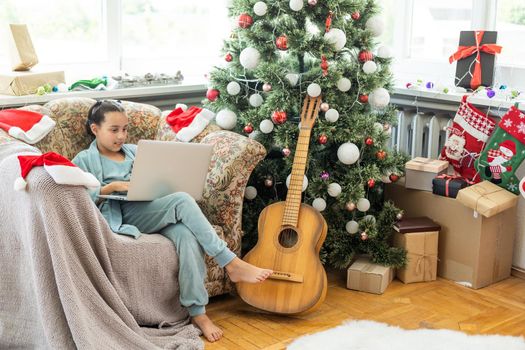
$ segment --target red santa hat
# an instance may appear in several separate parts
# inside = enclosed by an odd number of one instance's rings
[[[174,110],[166,116],[166,121],[171,127],[176,134],[177,139],[184,142],[188,142],[202,132],[213,118],[216,116],[211,110],[193,106],[188,109],[186,105],[178,104]]]
[[[82,170],[66,158],[54,152],[50,152],[40,155],[18,155],[21,172],[21,176],[15,180],[14,189],[20,191],[25,190],[27,183],[25,179],[34,166],[44,166],[44,169],[47,171],[57,184],[72,185],[80,185],[89,188],[98,188],[100,185],[99,181],[91,174]]]
[[[0,128],[6,131],[10,135],[27,143],[34,144],[38,142],[48,134],[55,126],[56,122],[46,115],[30,111],[18,109],[6,109],[0,111]]]
[[[516,147],[515,143],[511,140],[509,139],[507,139],[505,140],[499,144],[499,148],[504,154],[505,158],[511,159],[510,158],[515,155],[516,151]],[[510,153],[511,153],[511,155],[507,154]]]

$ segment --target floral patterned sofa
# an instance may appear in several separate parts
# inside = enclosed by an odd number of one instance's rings
[[[240,255],[242,231],[241,225],[243,196],[246,184],[253,169],[266,154],[264,147],[259,143],[241,135],[221,129],[212,123],[192,141],[215,145],[203,199],[198,203],[206,216],[215,227],[218,233],[236,254]],[[87,98],[61,98],[49,102],[44,105],[30,105],[21,108],[48,115],[57,122],[52,132],[35,145],[42,152],[54,151],[71,159],[79,152],[87,147],[91,141],[85,130],[85,123],[89,109],[95,100]],[[175,140],[175,135],[165,121],[160,110],[155,106],[131,102],[122,101],[130,122],[128,143],[137,143],[139,139]],[[207,256],[208,275],[206,284],[210,297],[233,291],[233,286],[222,269]],[[169,246],[172,242],[160,235],[153,234],[145,239]],[[7,143],[18,142],[0,129],[0,148]],[[114,239],[125,240],[133,240],[122,236]],[[144,235],[135,242],[140,243]]]

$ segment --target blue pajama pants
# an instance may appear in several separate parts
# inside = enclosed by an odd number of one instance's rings
[[[204,252],[213,258],[219,266],[224,267],[237,256],[227,247],[225,242],[221,239],[203,214],[196,202],[191,196],[183,192],[177,192],[150,202],[121,202],[123,223],[134,225],[143,233],[159,233],[170,239],[175,245],[179,259],[179,271],[180,301],[182,305],[188,308],[191,317],[205,313],[205,306],[208,302],[208,294],[203,283],[206,277],[206,268],[204,258]]]

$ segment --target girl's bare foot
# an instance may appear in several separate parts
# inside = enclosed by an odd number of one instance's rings
[[[268,278],[274,271],[267,269],[263,269],[250,264],[236,257],[229,264],[225,266],[227,272],[232,282],[241,282],[256,283],[261,282]]]
[[[222,330],[214,324],[206,314],[200,314],[202,315],[192,316],[192,323],[198,327],[203,333],[203,334],[209,342],[213,342],[217,341],[222,338],[223,334]]]

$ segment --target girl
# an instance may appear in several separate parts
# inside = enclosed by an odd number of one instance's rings
[[[99,206],[112,231],[137,238],[142,233],[159,233],[170,239],[175,245],[179,258],[180,301],[188,310],[194,324],[201,329],[205,337],[211,342],[219,340],[223,333],[205,314],[205,306],[208,302],[208,295],[204,285],[206,270],[204,259],[204,253],[212,256],[219,266],[224,267],[233,283],[241,281],[255,283],[263,281],[272,274],[271,270],[258,268],[239,259],[218,236],[203,214],[193,198],[182,192],[174,193],[150,202],[129,202],[113,200],[100,201],[96,195],[117,192],[127,192],[132,167],[136,151],[136,145],[126,144],[128,125],[128,118],[119,101],[107,100],[95,103],[89,110],[86,125],[87,132],[95,138],[87,150],[82,151],[71,161],[85,171],[92,173],[101,183],[99,190],[90,190],[90,196]]]

